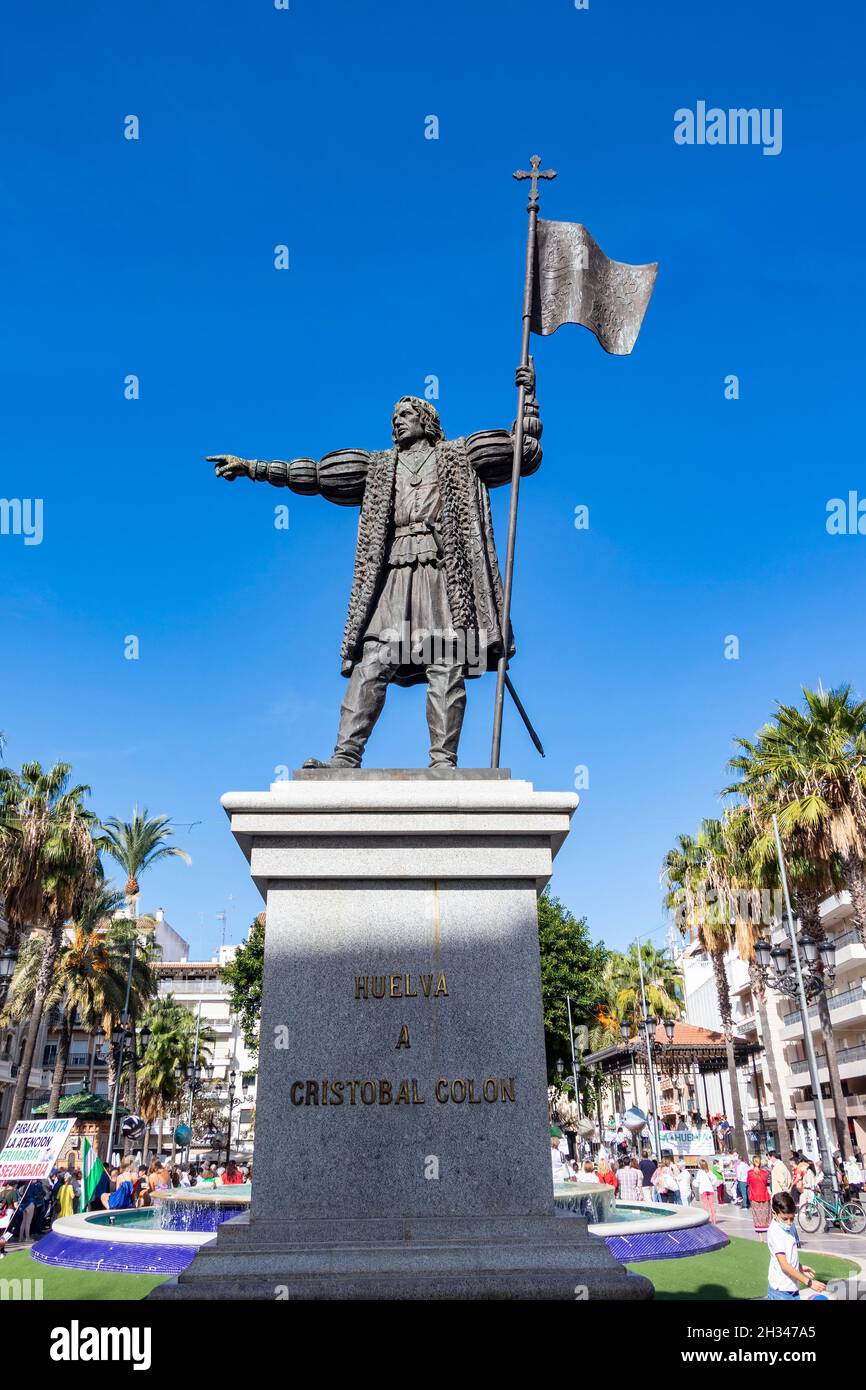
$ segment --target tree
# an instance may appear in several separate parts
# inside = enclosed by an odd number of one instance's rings
[[[90,1031],[96,1029],[107,1010],[121,1010],[127,970],[112,950],[109,936],[110,914],[123,898],[114,891],[98,885],[85,900],[77,917],[65,930],[45,1004],[46,1008],[60,1010],[59,1038],[47,1111],[47,1118],[57,1117],[76,1018],[80,1019],[80,1026]],[[34,935],[21,951],[13,978],[4,1020],[20,1023],[31,1017],[44,953],[44,939]]]
[[[195,1014],[170,994],[156,1000],[148,1010],[144,1020],[152,1032],[139,1067],[139,1103],[142,1116],[149,1125],[159,1117],[158,1148],[162,1152],[164,1120],[167,1109],[178,1102],[184,1090],[184,1080],[178,1074],[178,1069],[184,1069],[193,1059],[198,1021]],[[198,1059],[207,1055],[215,1036],[210,1026],[204,1025],[199,1030]]]
[[[633,943],[626,953],[614,952],[610,957],[607,984],[613,995],[606,1002],[620,1025],[625,1019],[632,1020],[643,1013],[641,990],[641,967],[648,1010],[655,1016],[661,1018],[680,1018],[683,1005],[682,974],[666,950],[660,950],[647,940],[641,943],[639,960],[637,943]]]
[[[237,950],[233,959],[222,968],[220,973],[222,980],[230,986],[231,992],[229,1003],[230,1012],[238,1018],[246,1047],[254,1054],[258,1052],[262,997],[265,933],[265,913],[259,913],[251,925],[246,940]]]
[[[735,1147],[740,1154],[747,1152],[734,1047],[731,994],[724,960],[733,940],[733,928],[726,909],[719,907],[730,879],[730,857],[721,822],[716,818],[702,821],[698,836],[680,835],[674,848],[666,854],[663,864],[663,880],[666,886],[665,904],[674,914],[680,931],[685,935],[696,932],[712,964],[719,1014],[724,1034]]]
[[[181,858],[187,864],[192,863],[189,854],[178,846],[167,844],[174,832],[169,817],[162,815],[149,817],[147,809],[141,810],[135,806],[130,823],[113,817],[104,821],[99,845],[100,851],[113,858],[128,876],[124,891],[130,904],[130,916],[136,918],[135,902],[140,892],[140,877],[148,869],[161,860],[173,857]]]
[[[56,961],[62,942],[63,927],[98,881],[100,872],[93,836],[95,818],[82,804],[90,788],[70,785],[71,767],[60,762],[46,773],[38,762],[23,765],[18,775],[3,782],[0,818],[0,896],[4,897],[6,917],[19,935],[24,929],[42,933],[43,949],[9,1121],[10,1128],[22,1118],[32,1064],[46,1000],[52,987]]]
[[[821,899],[844,883],[849,889],[856,924],[865,943],[863,855],[866,838],[865,704],[852,699],[849,685],[830,691],[804,689],[805,710],[779,704],[771,721],[764,725],[755,738],[734,740],[739,751],[728,765],[740,777],[724,794],[742,797],[755,825],[754,853],[758,860],[769,861],[776,855],[772,818],[775,813],[785,851],[795,908],[805,934],[819,944],[826,936],[820,914]],[[846,1103],[842,1085],[827,993],[822,989],[817,998],[819,1022],[823,1038],[839,1148],[845,1156],[851,1152]]]
[[[179,858],[189,865],[191,859],[187,852],[178,846],[167,843],[174,833],[170,819],[165,815],[149,816],[147,809],[141,810],[135,805],[130,822],[124,822],[113,816],[103,822],[99,850],[114,860],[127,875],[124,891],[127,898],[129,914],[134,921],[138,917],[137,905],[142,874],[158,862],[167,858]],[[134,1109],[137,1103],[136,1058],[132,1055],[128,1083],[130,1106]]]
[[[765,901],[780,882],[775,857],[768,861],[758,849],[753,821],[746,808],[734,807],[726,812],[721,823],[726,853],[724,864],[717,866],[718,896],[719,907],[731,925],[738,955],[747,966],[776,1114],[780,1154],[787,1167],[792,1167],[792,1155],[775,1046],[769,1023],[766,986],[757,964],[755,944],[763,935]]]
[[[109,1041],[116,1029],[124,1023],[123,1012],[126,1001],[126,980],[130,980],[128,1015],[125,1021],[134,1043],[137,1027],[157,993],[157,979],[152,966],[160,954],[152,936],[157,920],[147,915],[133,919],[122,917],[112,918],[107,931],[106,943],[111,953],[114,968],[124,984],[120,996],[107,1000],[102,1020],[103,1031]],[[135,1111],[137,1106],[136,1084],[137,1070],[135,1059],[127,1058],[124,1074],[126,1082],[127,1101],[130,1110]],[[108,1094],[113,1097],[116,1081],[116,1054],[114,1045],[108,1044]],[[130,978],[129,971],[133,944],[132,973]],[[122,899],[128,902],[125,892]]]
[[[561,1058],[570,1067],[571,1047],[568,1024],[567,996],[571,997],[572,1025],[592,1023],[604,996],[603,972],[608,953],[603,943],[591,941],[585,917],[577,920],[566,907],[546,889],[538,901],[538,924],[546,1054],[549,1076],[554,1077],[556,1059]]]

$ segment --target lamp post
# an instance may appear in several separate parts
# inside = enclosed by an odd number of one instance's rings
[[[213,1078],[214,1068],[213,1063],[200,1064],[198,1060],[198,1035],[194,1055],[194,1060],[183,1066],[178,1066],[175,1070],[175,1077],[181,1085],[186,1084],[189,1089],[189,1095],[186,1124],[190,1132],[190,1139],[186,1149],[186,1160],[189,1164],[192,1136],[193,1105],[195,1096],[199,1090],[203,1089],[211,1084]]]
[[[233,1117],[234,1098],[236,1087],[237,1072],[233,1068],[228,1075],[229,1082],[228,1095],[229,1095],[228,1106],[227,1140],[226,1149],[226,1162],[228,1163],[230,1158]]]
[[[655,1019],[650,1015],[646,999],[640,937],[636,937],[643,1015],[640,1024],[644,1031],[647,1056],[648,1072],[653,1109],[653,1126],[656,1157],[658,1162],[661,1158],[661,1150],[657,1090],[653,1068],[652,1051],[652,1040],[657,1024]]]
[[[581,1105],[578,1088],[577,1071],[574,1040],[575,1038],[575,1030],[572,1023],[572,1016],[570,995],[566,994],[570,1042],[571,1048],[572,1075],[574,1090],[574,1096],[579,1118],[581,1118]]]
[[[107,1138],[105,1160],[110,1166],[115,1139],[123,1063],[128,1043],[131,1057],[135,1055],[136,1047],[136,1038],[135,1025],[129,1023],[126,1008],[120,1024],[113,1029],[110,1041],[106,1041],[106,1048],[114,1050],[115,1079],[111,1117]],[[138,1034],[142,1052],[146,1052],[151,1036],[151,1030],[145,1023]],[[131,980],[132,964],[135,949],[133,944],[131,956],[129,981]],[[127,1007],[129,995],[127,990]]]
[[[623,1019],[620,1025],[620,1034],[624,1043],[629,1043],[631,1039],[631,1025],[627,1019]],[[637,1109],[637,1091],[634,1058],[632,1053],[631,1061],[632,1083],[632,1105]],[[635,1130],[630,1130],[633,1152],[640,1153],[639,1135]]]
[[[759,1135],[757,1149],[760,1154],[762,1142],[766,1137],[764,1119],[759,1086],[755,1052],[752,1052],[752,1063],[756,1097],[758,1111]],[[784,1116],[781,1121],[784,1123]]]
[[[825,988],[823,978],[815,969],[818,953],[831,983],[835,973],[835,946],[830,942],[802,944],[807,961],[808,974],[804,977],[791,905],[787,875],[777,818],[774,813],[772,820],[785,904],[790,949],[781,945],[770,948],[766,942],[756,944],[756,958],[762,977],[782,992],[799,1000],[808,1070],[815,1104],[819,1150],[826,1181],[830,1179],[835,1195],[839,1196],[838,1180],[831,1157],[832,1153],[809,1018],[809,1007],[806,978],[813,998]],[[774,969],[774,979],[770,981],[769,973],[770,961]]]

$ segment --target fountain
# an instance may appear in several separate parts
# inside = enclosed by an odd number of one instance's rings
[[[674,1258],[712,1251],[728,1244],[728,1238],[718,1227],[711,1224],[704,1207],[618,1201],[610,1184],[564,1181],[554,1183],[554,1199],[557,1215],[564,1217],[582,1216],[588,1219],[588,1233],[604,1239],[611,1253],[622,1263],[632,1263],[644,1260]]]
[[[250,1205],[251,1183],[210,1187],[176,1188],[154,1194],[152,1207],[85,1213],[55,1220],[52,1230],[32,1247],[33,1258],[44,1263],[84,1269],[174,1276],[186,1268],[201,1247],[215,1240],[220,1224],[245,1213]]]

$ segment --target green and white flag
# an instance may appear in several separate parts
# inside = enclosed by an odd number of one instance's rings
[[[101,1180],[105,1175],[105,1170],[96,1152],[86,1137],[83,1139],[82,1154],[82,1211],[88,1207]]]

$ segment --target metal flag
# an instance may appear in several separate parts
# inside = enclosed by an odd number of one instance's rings
[[[536,272],[533,284],[531,331],[540,335],[551,335],[564,323],[580,324],[591,330],[607,353],[625,355],[631,352],[637,339],[656,279],[659,264],[632,265],[609,259],[582,224],[548,221],[539,219],[536,224]]]

